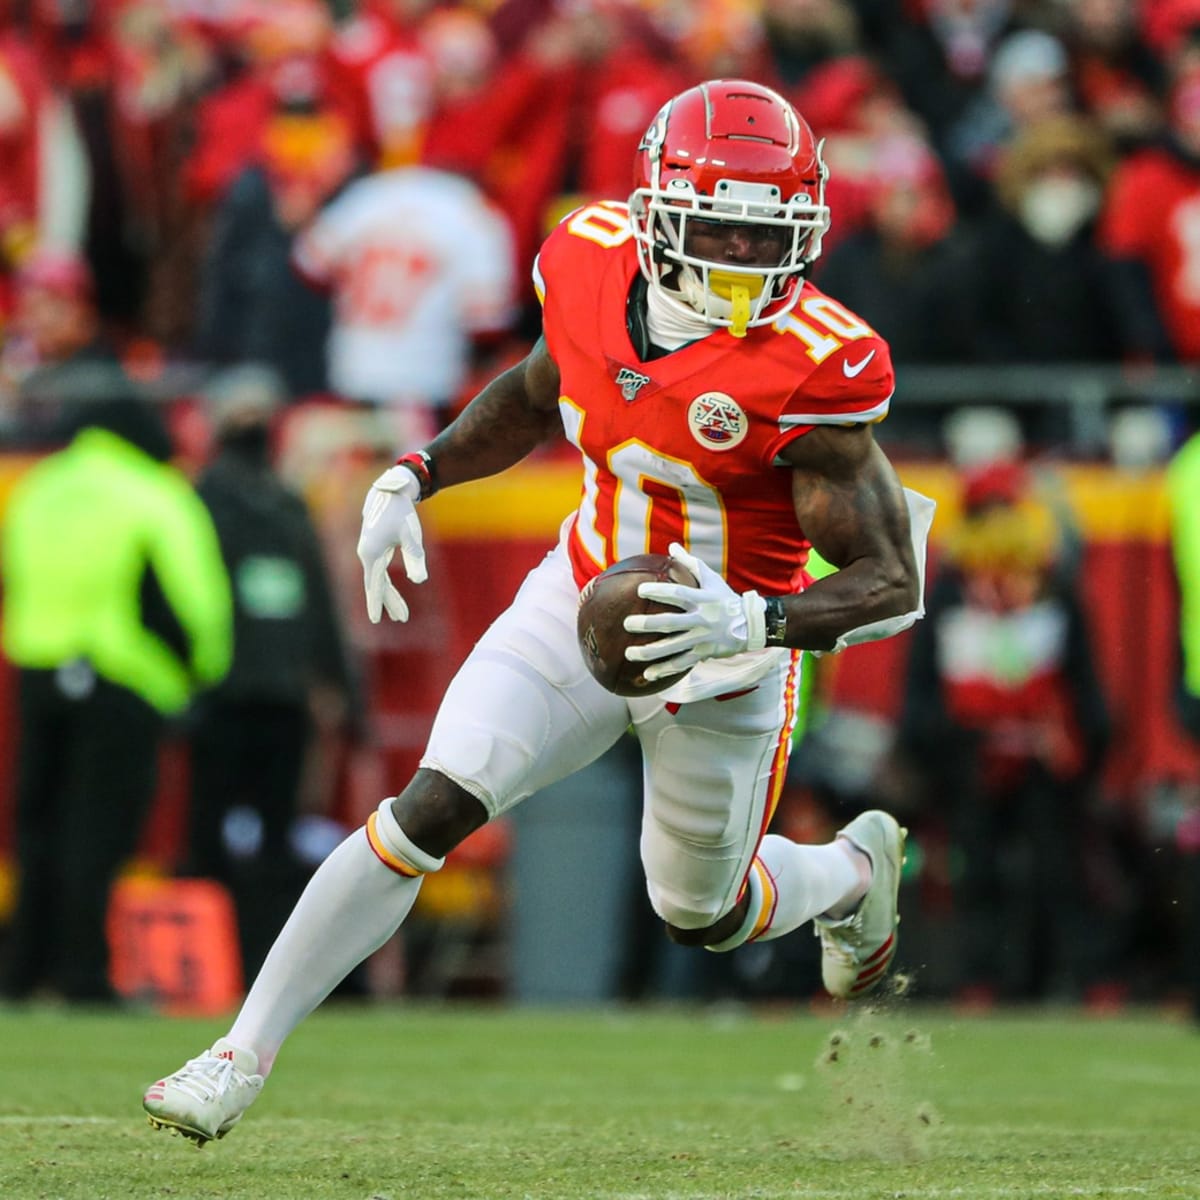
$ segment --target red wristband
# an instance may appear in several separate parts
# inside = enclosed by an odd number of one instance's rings
[[[438,488],[434,463],[431,456],[424,450],[403,454],[396,461],[396,465],[401,465],[410,469],[416,475],[420,485],[420,499],[425,500],[435,494]]]

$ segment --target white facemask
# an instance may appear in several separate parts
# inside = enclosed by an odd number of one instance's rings
[[[1022,224],[1030,235],[1042,244],[1056,248],[1065,245],[1100,208],[1101,190],[1098,184],[1086,178],[1048,177],[1034,181],[1028,186],[1021,200],[1019,214]]]

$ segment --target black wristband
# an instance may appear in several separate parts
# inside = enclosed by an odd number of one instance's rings
[[[427,451],[420,450],[403,455],[396,460],[396,465],[401,465],[410,469],[417,476],[420,486],[419,500],[426,500],[437,492],[438,486],[434,461]]]
[[[786,644],[787,626],[787,617],[783,597],[777,596],[765,597],[764,619],[765,623],[765,645],[770,646],[781,646]]]

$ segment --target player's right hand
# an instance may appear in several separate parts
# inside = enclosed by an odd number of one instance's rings
[[[378,623],[385,608],[391,620],[406,621],[409,615],[408,606],[390,579],[387,569],[396,548],[400,549],[407,578],[415,584],[428,578],[421,526],[415,507],[420,495],[420,484],[414,471],[398,464],[382,474],[369,489],[362,511],[362,524],[357,550],[364,572],[364,584],[368,617],[374,623]]]

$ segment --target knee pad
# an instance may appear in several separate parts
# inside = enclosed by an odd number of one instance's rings
[[[716,922],[723,914],[716,905],[697,898],[690,897],[674,892],[652,882],[648,882],[647,889],[653,910],[667,924],[679,930],[703,929]]]
[[[684,944],[698,944],[713,952],[728,952],[755,938],[765,924],[763,885],[756,869],[752,869],[747,879],[746,887],[750,895],[748,910],[739,928],[718,942],[684,940]],[[650,891],[652,905],[657,914],[670,926],[681,931],[702,930],[717,923],[731,910],[702,912],[700,905],[681,906],[665,898],[662,890],[651,886]]]
[[[412,842],[402,830],[392,811],[393,796],[382,801],[377,810],[367,819],[366,832],[369,843],[376,856],[390,869],[401,875],[412,878],[440,870],[445,861],[445,857],[437,858],[423,851]]]
[[[740,793],[733,764],[739,760],[736,747],[745,741],[712,730],[707,733],[709,752],[702,756],[696,752],[695,738],[688,731],[672,726],[659,732],[651,752],[654,760],[669,765],[670,770],[655,770],[649,802],[650,810],[656,822],[669,839],[697,848],[721,849],[736,835],[733,797]],[[732,753],[721,753],[724,746],[731,746]]]

